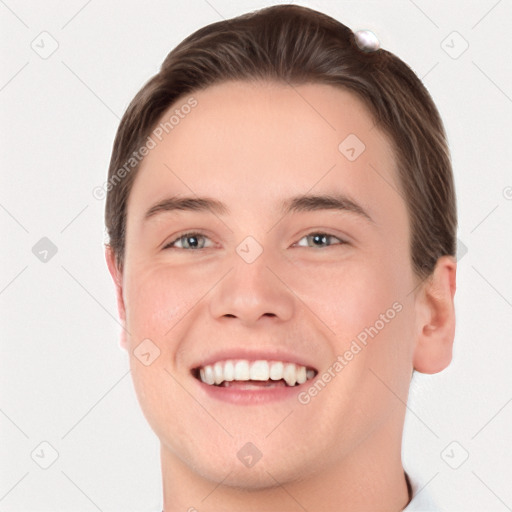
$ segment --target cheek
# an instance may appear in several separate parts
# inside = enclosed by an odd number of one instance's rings
[[[413,309],[410,303],[412,295],[406,297],[411,287],[408,267],[397,259],[395,254],[385,254],[380,257],[372,255],[325,268],[317,266],[316,270],[302,272],[295,279],[294,289],[302,300],[321,321],[316,324],[325,331],[332,350],[332,364],[339,355],[344,357],[343,369],[336,375],[343,374],[343,378],[335,379],[340,387],[338,396],[349,397],[359,396],[361,404],[373,396],[380,396],[384,404],[389,392],[372,372],[380,376],[399,392],[408,373],[411,358]],[[335,407],[344,405],[336,400]]]
[[[303,268],[292,277],[289,278],[290,286],[306,306],[328,330],[328,337],[335,336],[337,345],[342,340],[349,340],[367,327],[379,320],[379,316],[387,311],[399,297],[395,277],[390,270],[382,263],[355,259],[351,261],[344,261],[337,265],[333,264],[326,266],[318,265],[313,268]]]
[[[149,267],[131,265],[126,275],[131,277],[125,282],[125,291],[127,302],[127,328],[130,333],[130,364],[134,388],[142,411],[148,422],[159,437],[164,440],[169,434],[170,417],[172,414],[172,437],[182,441],[188,438],[186,419],[190,417],[191,411],[190,398],[182,386],[184,375],[176,375],[174,361],[179,340],[186,336],[187,320],[194,312],[194,308],[212,285],[205,284],[204,279],[190,273],[155,265]],[[145,365],[143,354],[149,352],[151,361]],[[194,414],[201,415],[200,410],[194,410]]]
[[[136,337],[150,338],[164,345],[163,341],[173,336],[173,332],[180,322],[199,302],[207,290],[203,277],[196,273],[184,272],[162,266],[154,266],[150,268],[130,268],[130,279],[126,284],[127,314],[127,324],[133,339],[133,343],[137,342]]]

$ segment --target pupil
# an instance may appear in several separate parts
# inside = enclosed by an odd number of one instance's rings
[[[190,240],[194,240],[193,241],[191,245],[190,243],[188,244],[194,247],[198,246],[197,245],[197,238],[194,236],[189,236],[188,238],[189,242]]]
[[[314,243],[318,242],[321,243],[322,243],[322,241],[325,237],[325,236],[318,234],[317,234],[313,236]]]

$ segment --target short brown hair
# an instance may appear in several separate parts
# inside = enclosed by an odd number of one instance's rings
[[[413,269],[418,277],[424,278],[431,274],[439,257],[443,255],[455,255],[457,222],[456,201],[450,156],[444,128],[438,111],[428,91],[407,64],[387,50],[363,51],[358,46],[353,31],[333,18],[311,9],[294,5],[278,5],[209,25],[198,30],[180,43],[165,59],[158,73],[147,82],[128,106],[116,134],[109,170],[109,183],[114,184],[107,192],[105,218],[109,239],[119,267],[123,266],[128,198],[139,164],[115,184],[116,173],[145,141],[165,111],[184,95],[229,80],[251,81],[268,80],[296,85],[314,83],[338,86],[354,93],[362,99],[377,124],[391,140],[396,158],[400,192],[407,205],[411,229],[410,245]]]

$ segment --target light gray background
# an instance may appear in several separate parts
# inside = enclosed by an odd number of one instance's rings
[[[105,181],[112,143],[122,113],[138,89],[157,71],[166,54],[188,34],[207,24],[276,2],[253,1],[197,0],[185,2],[155,1],[0,1],[1,64],[0,69],[1,168],[0,215],[2,239],[0,289],[1,333],[0,374],[0,511],[153,511],[162,506],[158,444],[141,413],[133,391],[127,356],[118,346],[119,330],[113,287],[104,262],[103,201],[94,198],[91,191]],[[512,171],[512,77],[511,54],[512,4],[510,0],[454,1],[323,1],[296,2],[328,13],[354,29],[372,29],[385,47],[406,61],[424,81],[444,118],[452,153],[458,197],[459,238],[468,251],[459,253],[455,354],[450,368],[435,376],[417,376],[412,385],[404,436],[404,465],[447,511],[512,511],[512,402],[510,367],[512,359]],[[59,251],[44,263],[31,250],[42,237],[49,237]],[[52,49],[53,38],[59,48],[45,60],[39,55]],[[47,470],[40,467],[51,463],[53,450],[60,455]]]

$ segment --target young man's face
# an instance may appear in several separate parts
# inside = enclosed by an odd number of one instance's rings
[[[356,456],[365,461],[375,446],[399,445],[418,329],[418,307],[413,290],[418,283],[411,266],[409,222],[405,204],[399,193],[396,164],[389,141],[374,123],[360,100],[350,92],[319,84],[292,87],[279,84],[254,85],[234,82],[218,85],[193,94],[198,103],[145,157],[129,197],[121,308],[127,331],[125,346],[129,351],[135,388],[144,413],[162,443],[163,457],[169,466],[189,470],[208,479],[251,489],[324,473]],[[214,386],[201,382],[194,374],[200,366],[233,360],[295,362],[315,371],[315,378],[297,386],[262,386],[231,382],[229,386]],[[362,209],[299,208],[284,214],[288,201],[303,195],[346,197]],[[208,198],[224,205],[223,210],[159,210],[146,217],[148,209],[170,197]],[[177,107],[187,102],[184,97],[161,118],[166,121]],[[190,231],[196,236],[179,238]]]

